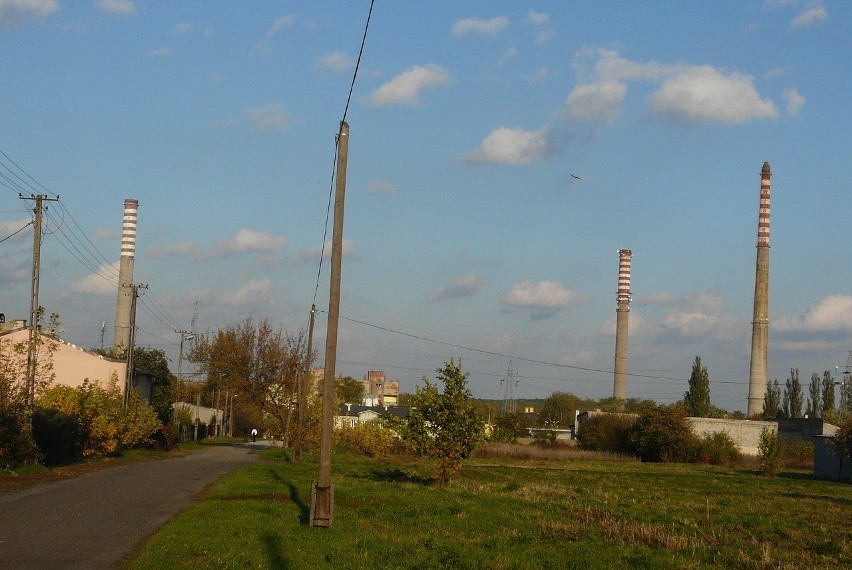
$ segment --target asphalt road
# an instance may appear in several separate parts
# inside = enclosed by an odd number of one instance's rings
[[[218,478],[240,465],[256,461],[256,456],[249,453],[253,444],[232,446],[213,446],[179,458],[128,464],[92,473],[73,479],[62,480],[15,491],[0,493],[0,568],[7,570],[48,568],[53,569],[89,569],[114,568],[143,545],[145,539],[192,502],[193,497]]]

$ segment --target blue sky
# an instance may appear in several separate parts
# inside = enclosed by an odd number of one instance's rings
[[[557,389],[595,398],[611,395],[619,247],[633,249],[632,311],[628,395],[668,402],[681,398],[696,354],[709,369],[713,402],[732,410],[746,408],[760,172],[764,160],[772,165],[769,376],[783,382],[792,366],[804,377],[845,364],[852,343],[852,269],[849,234],[852,131],[848,62],[852,56],[852,16],[845,2],[795,0],[702,2],[376,2],[347,118],[350,128],[338,372],[362,378],[368,369],[382,369],[407,391],[451,356],[463,359],[475,396],[498,398],[510,359],[519,381],[515,394],[543,398]],[[177,368],[178,328],[188,329],[197,303],[199,331],[213,330],[248,316],[267,317],[291,331],[306,327],[315,288],[335,146],[370,2],[203,2],[0,0],[0,171],[20,185],[13,172],[62,201],[50,206],[42,255],[41,304],[61,315],[67,341],[98,347],[104,319],[107,345],[112,343],[123,200],[140,200],[135,280],[149,285],[138,319],[138,344],[165,349]],[[9,318],[27,316],[32,232],[28,229],[0,244],[0,305]],[[0,240],[31,219],[14,183],[0,187]],[[315,302],[327,310],[329,274],[325,263]],[[323,358],[326,314],[320,313],[314,342]]]

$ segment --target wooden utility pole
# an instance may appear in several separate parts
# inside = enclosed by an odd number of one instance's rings
[[[294,463],[300,463],[304,444],[303,440],[304,436],[304,427],[308,396],[311,379],[312,350],[312,342],[316,310],[315,304],[312,304],[310,316],[307,344],[307,351],[303,367],[299,377],[298,396],[297,429],[296,441],[293,459]]]
[[[335,401],[335,373],[340,297],[345,187],[348,152],[349,128],[346,122],[342,120],[337,141],[338,147],[336,189],[331,259],[331,277],[323,389],[322,428],[320,446],[320,468],[318,478],[313,483],[310,513],[311,526],[330,527],[332,523],[333,505],[333,485],[331,479],[332,436]]]
[[[35,395],[35,379],[37,368],[37,353],[34,338],[38,332],[38,324],[40,308],[38,299],[40,274],[40,248],[42,237],[42,217],[44,208],[43,201],[58,201],[59,197],[51,199],[44,195],[26,196],[19,194],[19,199],[30,200],[36,200],[34,211],[33,256],[32,267],[30,317],[28,339],[28,350],[26,376],[26,404],[30,407],[34,405]]]

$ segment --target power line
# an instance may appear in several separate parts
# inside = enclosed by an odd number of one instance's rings
[[[13,237],[34,223],[32,220],[25,225],[21,228],[5,238],[3,238],[0,242],[1,243],[2,243],[9,239]]]

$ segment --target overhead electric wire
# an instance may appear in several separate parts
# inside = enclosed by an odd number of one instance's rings
[[[2,243],[18,234],[29,226],[35,224],[33,223],[35,222],[31,221],[25,225],[21,228],[8,236],[2,239],[0,239],[0,243]]]
[[[557,363],[502,353],[438,340],[397,330],[391,328],[346,317],[341,315],[340,319],[365,326],[423,341],[468,351],[535,364],[596,373],[613,374],[614,370],[585,367],[561,363]],[[681,382],[688,382],[688,378],[683,378],[633,373],[626,373],[629,377],[662,380],[667,380]],[[725,384],[744,385],[744,382],[722,381],[710,381],[715,384]]]
[[[334,162],[332,168],[332,173],[326,212],[322,244],[320,250],[320,257],[318,265],[317,277],[315,289],[311,305],[315,305],[319,287],[329,224],[334,184],[337,174],[337,164],[339,149],[339,142],[340,130],[339,131],[335,138],[335,143]],[[340,129],[346,120],[354,88],[363,54],[372,13],[374,5],[374,0],[371,0],[357,59],[349,89],[344,110],[340,124]]]

